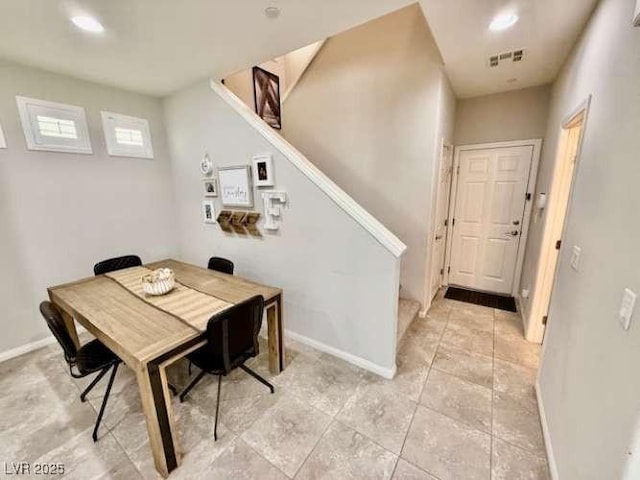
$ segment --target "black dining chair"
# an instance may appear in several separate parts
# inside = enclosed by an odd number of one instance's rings
[[[217,397],[214,431],[214,440],[217,440],[217,428],[221,386],[221,378],[236,368],[240,368],[266,386],[274,393],[274,386],[244,364],[249,359],[258,355],[259,351],[258,335],[261,327],[264,305],[264,297],[257,295],[211,317],[208,322],[206,332],[207,344],[187,356],[190,361],[202,370],[186,387],[180,394],[180,401],[183,402],[186,396],[206,374],[218,375]]]
[[[234,263],[227,259],[220,257],[210,257],[208,264],[208,269],[228,274],[233,275],[234,271]]]
[[[135,255],[124,255],[126,256],[117,257],[104,260],[94,265],[94,275],[100,275],[114,271],[137,266],[141,266],[142,262],[139,256]]]
[[[111,368],[111,374],[92,435],[94,442],[97,442],[97,434],[107,403],[110,393],[121,359],[97,339],[89,342],[77,349],[70,335],[66,325],[56,306],[48,301],[43,301],[40,305],[40,312],[46,321],[49,328],[62,348],[72,377],[77,378],[82,378],[97,372],[98,374],[80,396],[82,402],[86,402],[86,396]]]

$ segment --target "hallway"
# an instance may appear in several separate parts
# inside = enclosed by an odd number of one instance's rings
[[[425,321],[418,318],[413,323],[399,354],[401,359],[420,358],[431,360],[412,421],[401,456],[439,478],[487,478],[490,469],[492,479],[548,479],[548,471],[534,387],[541,346],[524,341],[520,315],[445,299],[439,294]]]

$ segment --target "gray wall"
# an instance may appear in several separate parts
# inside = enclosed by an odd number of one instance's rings
[[[402,262],[401,281],[404,294],[422,302],[426,291],[427,240],[429,236],[433,170],[438,158],[435,153],[441,140],[436,141],[439,119],[439,104],[450,106],[451,102],[439,102],[443,83],[441,58],[419,6],[413,5],[328,39],[284,104],[283,111],[283,136],[306,155],[317,166],[401,239],[408,247]]]
[[[132,252],[140,254],[146,261],[169,256],[174,250],[174,213],[169,177],[169,162],[166,146],[161,102],[156,99],[9,63],[3,61],[0,65],[0,121],[5,133],[8,149],[0,149],[0,260],[2,271],[0,278],[0,303],[3,308],[0,353],[50,336],[46,326],[38,311],[39,302],[47,298],[46,287],[92,275],[93,263],[106,257]],[[15,98],[20,95],[85,107],[94,154],[88,155],[27,151]],[[107,156],[99,110],[106,110],[149,119],[155,157],[153,160],[112,157]]]
[[[550,97],[550,86],[546,85],[501,93],[459,100],[457,105],[455,135],[455,144],[460,145],[537,138],[543,138],[546,132]]]
[[[167,128],[173,166],[173,177],[178,211],[181,258],[201,265],[213,254],[233,259],[238,275],[282,288],[284,292],[284,324],[286,330],[363,367],[388,375],[395,367],[395,335],[397,312],[399,261],[366,230],[343,210],[210,88],[207,80],[166,98],[165,107]],[[276,233],[264,232],[262,239],[223,233],[217,225],[203,224],[201,211],[202,179],[198,164],[205,152],[209,153],[215,166],[250,165],[252,156],[261,153],[273,153],[276,185],[273,189],[287,192],[289,200],[282,214],[282,226]],[[263,207],[259,190],[254,189],[255,211],[263,212]],[[223,207],[216,198],[216,213]]]
[[[640,425],[640,382],[637,371],[640,360],[640,315],[637,307],[629,332],[621,328],[617,316],[624,287],[640,293],[640,214],[640,201],[637,194],[640,175],[640,29],[632,26],[635,0],[602,0],[553,87],[550,116],[537,190],[545,192],[549,188],[562,119],[591,94],[592,99],[567,223],[551,305],[540,370],[540,390],[559,476],[562,480],[623,479],[624,465],[640,455],[640,442],[632,446],[633,429]],[[526,256],[534,260],[539,252],[542,222],[532,225]],[[580,272],[570,269],[569,258],[573,244],[582,247]],[[535,264],[532,260],[523,271],[524,288],[531,280]],[[638,479],[638,473],[628,470],[626,479]]]

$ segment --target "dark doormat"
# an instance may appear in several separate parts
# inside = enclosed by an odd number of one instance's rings
[[[513,312],[517,311],[514,298],[510,296],[502,296],[488,293],[480,292],[453,287],[448,287],[448,288],[445,294],[445,298],[484,306],[503,310]]]

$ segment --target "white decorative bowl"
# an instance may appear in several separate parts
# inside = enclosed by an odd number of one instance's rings
[[[174,272],[166,268],[162,268],[142,277],[141,281],[142,281],[143,290],[147,295],[156,296],[164,295],[170,292],[175,286],[175,279]]]

